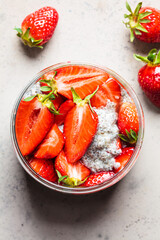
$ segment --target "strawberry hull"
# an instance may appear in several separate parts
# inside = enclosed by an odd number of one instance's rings
[[[19,160],[22,165],[28,173],[38,181],[48,187],[55,190],[64,192],[77,194],[88,193],[98,191],[108,187],[114,184],[126,175],[135,162],[139,153],[143,135],[143,114],[138,101],[132,90],[123,79],[110,70],[105,68],[96,67],[88,65],[82,65],[82,71],[83,77],[78,76],[78,86],[77,83],[77,77],[75,77],[75,73],[80,74],[81,64],[66,64],[61,65],[59,64],[44,70],[34,79],[34,83],[39,79],[44,79],[45,76],[57,71],[52,86],[56,87],[53,92],[56,97],[56,92],[71,100],[65,101],[72,101],[71,91],[67,87],[65,92],[65,88],[59,87],[63,84],[70,85],[80,97],[83,104],[85,104],[85,109],[83,106],[83,111],[78,112],[81,107],[80,103],[66,105],[68,109],[65,113],[60,121],[58,127],[64,135],[64,139],[59,151],[54,151],[55,155],[45,155],[46,150],[50,144],[49,132],[59,115],[55,115],[41,103],[41,107],[36,108],[37,113],[31,114],[29,110],[23,112],[22,117],[18,117],[16,121],[12,118],[16,123],[16,132],[13,123],[12,128],[12,137],[14,146]],[[120,169],[121,161],[115,163],[115,157],[120,155],[124,147],[130,147],[130,143],[120,140],[118,136],[119,132],[117,123],[119,110],[123,101],[134,101],[137,109],[139,121],[139,126],[140,132],[137,140],[138,144],[133,146],[134,150],[132,155],[128,162]],[[103,104],[91,109],[89,101],[83,102],[88,95],[92,93],[112,76],[116,81],[118,87],[107,85],[106,97],[109,91],[109,95],[106,98],[106,106],[103,98],[101,97]],[[40,124],[40,130],[34,130],[34,128],[39,121],[43,107],[52,117],[52,122],[46,124],[46,118],[43,124]],[[39,138],[36,132],[40,133],[45,126],[45,130],[40,140],[26,151],[22,150],[24,145],[23,135],[27,139],[30,144]],[[50,160],[53,164],[46,165],[47,171],[53,180],[49,180],[48,176],[39,172],[39,166],[43,163],[43,173],[45,172],[45,156],[51,156]],[[65,161],[57,160],[58,152],[62,149],[65,155]],[[28,167],[28,154],[35,160],[34,164],[30,165],[32,172]],[[29,90],[33,95],[33,83],[32,86],[25,92],[25,96],[21,94],[21,98],[28,97]],[[43,153],[41,162],[38,154],[36,158],[36,152],[41,147]],[[24,129],[16,141],[15,137],[18,129]],[[26,124],[28,118],[29,127],[21,127],[20,121]],[[89,116],[93,116],[95,111],[97,117],[91,121]],[[67,77],[68,72],[74,73],[74,82],[72,76]],[[108,142],[106,148],[103,147],[103,139]],[[97,126],[92,136],[92,128],[95,123]],[[127,89],[122,91],[122,87],[125,83]],[[96,77],[97,72],[102,74],[100,82],[100,76]],[[93,79],[94,87],[89,88]],[[65,107],[65,102],[60,103],[58,110],[63,104]],[[39,175],[38,179],[33,172],[33,170]],[[64,66],[65,80],[63,77],[63,65]],[[34,132],[33,140],[29,135]],[[68,124],[75,117],[74,123]],[[19,154],[18,145],[21,151],[22,155]],[[89,76],[90,71],[95,76]],[[71,129],[75,126],[77,132]],[[109,126],[111,119],[113,126]],[[33,131],[26,131],[26,129],[33,129]],[[71,144],[67,145],[68,138]],[[92,137],[87,140],[90,133]],[[44,91],[43,96],[48,96]],[[36,102],[35,98],[30,102]],[[53,147],[57,146],[51,142]],[[64,166],[62,172],[62,161]],[[22,103],[18,102],[17,107]],[[101,138],[104,133],[105,138]],[[83,159],[87,157],[87,162]],[[85,77],[85,68],[87,77]],[[67,84],[65,78],[69,81]],[[34,169],[33,165],[38,167]],[[83,91],[83,83],[84,85],[84,94]],[[81,147],[82,142],[85,146],[82,145],[82,150]],[[79,117],[83,115],[83,119]],[[63,129],[63,121],[65,126]],[[74,109],[77,109],[77,114]],[[88,116],[85,118],[85,113]],[[29,119],[32,119],[31,124]],[[71,148],[74,154],[70,151]],[[93,181],[97,184],[92,184]],[[96,119],[98,118],[98,125]],[[26,104],[30,105],[27,101]],[[105,81],[103,77],[105,75]],[[113,113],[115,117],[113,119]],[[81,139],[85,138],[85,141]],[[96,160],[98,157],[98,163]],[[107,120],[109,117],[110,121]],[[128,92],[130,96],[126,93]]]

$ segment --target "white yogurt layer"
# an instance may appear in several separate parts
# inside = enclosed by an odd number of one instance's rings
[[[30,96],[37,95],[35,94],[40,94],[41,93],[40,88],[40,83],[39,82],[35,83],[32,87],[33,88],[31,88],[25,93],[24,98],[26,98]]]
[[[93,172],[107,171],[119,168],[120,164],[115,161],[115,157],[121,153],[121,149],[117,149],[117,142],[119,131],[118,127],[117,126],[117,121],[118,115],[115,110],[115,104],[112,102],[108,100],[106,106],[98,109],[94,108],[95,112],[98,114],[99,122],[97,132],[90,146],[85,154],[82,158],[83,163],[87,167]]]
[[[121,103],[127,102],[132,103],[133,102],[131,98],[127,92],[122,86],[121,88]]]

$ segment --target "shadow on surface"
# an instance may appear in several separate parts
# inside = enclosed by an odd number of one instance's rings
[[[106,214],[111,210],[112,198],[116,191],[117,184],[107,189],[100,192],[88,195],[72,195],[60,193],[46,188],[34,180],[26,174],[27,190],[28,190],[32,208],[36,218],[41,218],[42,221],[70,224],[75,223],[85,223],[94,221],[100,214],[105,212]]]
[[[156,48],[156,49],[160,49],[160,43],[147,43],[139,40],[135,38],[134,42],[133,43],[129,43],[131,44],[133,49],[133,53],[141,54],[143,55],[147,55],[151,49]]]
[[[47,44],[44,44],[43,49],[42,49],[35,47],[32,48],[25,45],[21,42],[21,44],[20,42],[21,48],[24,54],[30,58],[34,58],[38,57],[38,55],[42,54],[42,52],[46,51],[47,47]]]

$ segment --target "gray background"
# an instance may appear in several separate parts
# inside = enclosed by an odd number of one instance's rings
[[[160,150],[159,146],[160,138],[160,111],[152,106],[145,97],[137,83],[137,71],[144,64],[133,60],[133,52],[145,54],[155,46],[160,48],[160,44],[147,44],[137,41],[132,44],[129,40],[129,33],[122,22],[125,11],[125,0],[39,0],[13,0],[0,1],[0,28],[1,36],[0,41],[1,45],[0,64],[0,129],[0,240],[39,240],[62,239],[69,240],[73,239],[78,240],[84,239],[101,240],[136,240],[140,239],[151,240],[159,240],[160,230],[160,172]],[[146,124],[144,144],[138,161],[131,171],[120,183],[109,189],[99,193],[87,196],[75,196],[65,195],[49,190],[37,183],[26,174],[18,162],[11,145],[9,127],[11,111],[14,103],[21,90],[35,74],[46,67],[59,62],[69,61],[76,61],[87,62],[106,66],[114,70],[126,79],[135,90],[143,106]],[[13,29],[16,25],[18,28],[25,15],[45,5],[50,5],[56,8],[60,16],[57,28],[53,37],[43,50],[26,48],[21,43]],[[156,0],[144,0],[144,5],[151,5],[160,9],[160,3]],[[137,1],[131,1],[134,8]]]

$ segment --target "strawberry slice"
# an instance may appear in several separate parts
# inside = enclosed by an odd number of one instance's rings
[[[63,177],[64,176],[66,175],[70,178],[77,179],[79,181],[81,181],[85,179],[89,176],[90,172],[90,170],[86,167],[79,161],[75,163],[72,164],[68,162],[66,157],[64,151],[61,151],[59,155],[57,157],[55,161],[55,169],[59,171]]]
[[[39,174],[42,177],[49,181],[53,182],[57,181],[57,176],[54,169],[54,165],[52,160],[32,158],[32,159],[29,160],[29,164],[35,172]]]
[[[40,143],[46,135],[53,123],[54,117],[54,115],[49,111],[47,107],[40,102],[36,96],[35,98],[30,101],[26,102],[27,101],[22,100],[19,105],[16,116],[16,120],[15,127],[17,140],[21,153],[25,156],[31,153]]]
[[[113,175],[114,177],[114,172],[110,171],[111,172],[103,172],[97,173],[90,175],[86,181],[80,186],[84,186],[88,187],[100,184],[106,181],[112,177]]]
[[[57,96],[56,97],[53,101],[52,99],[52,103],[53,103],[56,110],[58,110],[58,109],[60,106],[64,101],[63,97],[59,95]]]
[[[122,149],[122,153],[120,155],[115,158],[116,162],[120,163],[121,166],[117,169],[115,171],[116,173],[122,169],[124,168],[124,167],[130,159],[133,153],[134,149],[134,147],[127,147]]]
[[[58,124],[54,124],[43,141],[42,142],[38,147],[38,148],[34,155],[35,158],[43,158],[48,159],[56,157],[59,154],[63,147],[64,143],[64,138],[62,133],[59,129],[57,125]]]
[[[90,108],[89,104],[91,97],[95,94],[97,90],[93,93],[89,95],[83,100],[80,98],[73,88],[71,88],[71,89],[73,96],[73,102],[77,104],[69,111],[65,119],[64,126],[64,135],[66,139],[65,146],[65,152],[68,162],[73,163],[77,161],[83,156],[92,140],[96,132],[98,123],[98,117],[96,113]]]
[[[114,102],[117,110],[118,110],[120,102],[121,96],[121,91],[120,86],[117,81],[117,80],[110,76],[109,79],[100,86],[97,92],[93,97],[91,100],[91,104],[92,106],[97,108],[106,106],[107,102],[108,99],[113,102]]]
[[[75,104],[72,100],[68,100],[66,101],[60,106],[59,111],[59,115],[56,115],[55,118],[55,122],[58,126],[63,124],[66,116],[69,111],[75,106]]]
[[[98,85],[100,85],[106,81],[109,77],[108,73],[100,69],[95,67],[91,67],[79,66],[74,65],[72,66],[63,67],[58,69],[57,68],[56,77],[55,75],[55,71],[49,72],[45,74],[44,74],[43,78],[52,80],[54,78],[55,91],[56,91],[62,95],[69,99],[72,99],[71,87],[73,87],[76,91],[79,96],[83,99],[89,94],[90,94],[96,89]]]

